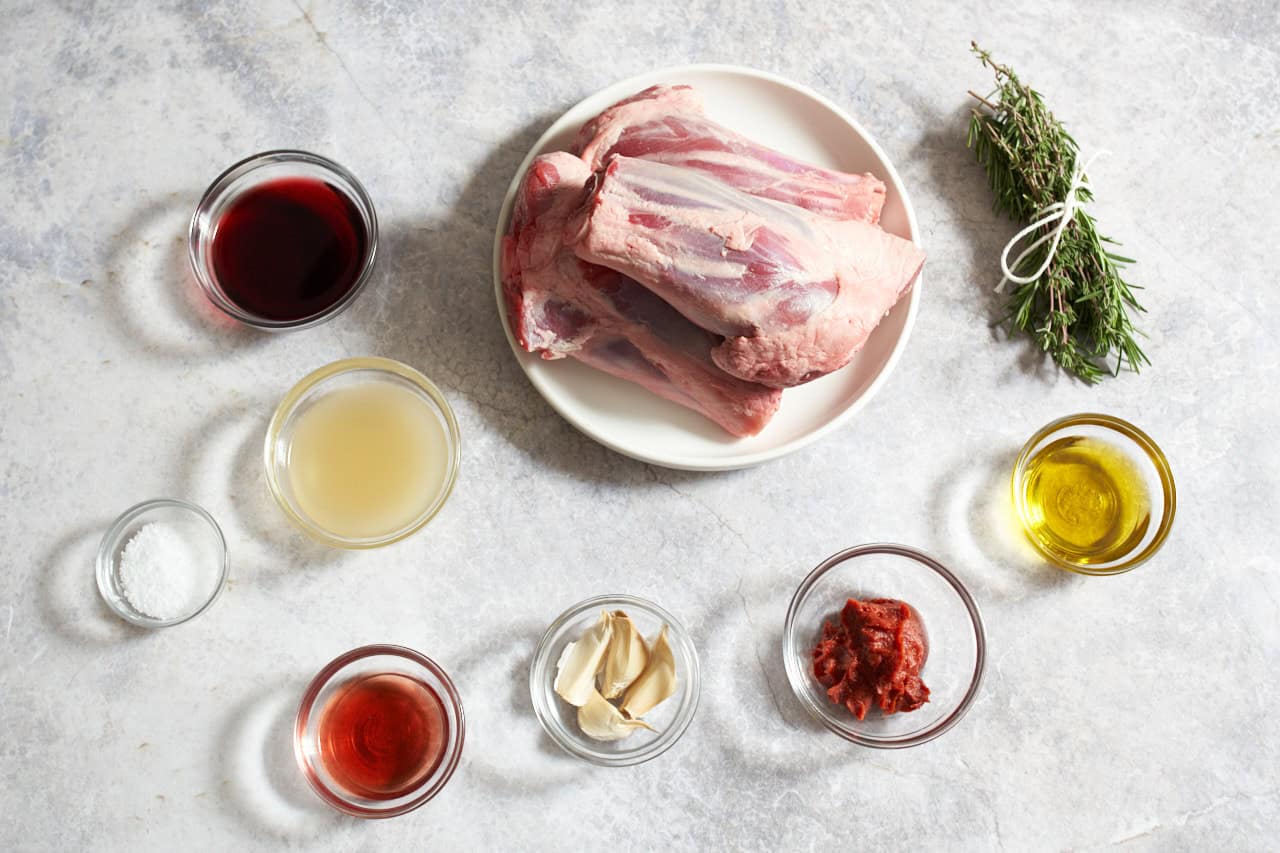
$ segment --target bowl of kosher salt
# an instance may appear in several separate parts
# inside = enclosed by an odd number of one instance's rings
[[[215,519],[202,508],[182,500],[163,498],[143,502],[126,510],[106,532],[98,552],[96,573],[99,590],[105,602],[120,618],[140,627],[166,627],[187,621],[210,607],[224,587],[228,565],[226,541]]]

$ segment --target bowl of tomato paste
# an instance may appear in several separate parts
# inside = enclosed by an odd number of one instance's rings
[[[852,547],[827,558],[807,575],[792,598],[784,627],[783,652],[788,679],[800,703],[829,730],[854,743],[875,748],[901,748],[922,744],[946,732],[964,716],[979,691],[986,655],[984,626],[976,602],[956,575],[930,555],[905,545],[878,543]]]

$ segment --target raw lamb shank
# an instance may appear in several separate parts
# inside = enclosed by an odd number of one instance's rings
[[[568,225],[566,240],[583,261],[607,267],[639,282],[700,327],[726,338],[710,355],[724,371],[742,379],[780,388],[801,384],[844,366],[909,286],[923,263],[924,253],[913,244],[862,220],[833,220],[799,207],[748,194],[702,171],[614,154],[604,169],[593,176],[590,196]]]
[[[570,356],[607,373],[637,383],[655,394],[701,413],[736,436],[754,435],[763,429],[778,408],[781,392],[725,374],[711,359],[722,338],[692,323],[653,293],[622,274],[581,260],[562,241],[565,222],[581,203],[591,168],[572,154],[559,152],[537,157],[525,177],[517,197],[510,229],[503,242],[503,283],[510,325],[521,347],[549,359]]]
[[[690,87],[658,85],[613,105],[583,126],[573,149],[595,170],[602,168],[613,155],[636,157],[703,172],[746,193],[792,204],[833,219],[855,219],[874,224],[878,222],[886,191],[884,183],[871,174],[851,174],[818,167],[790,158],[705,118],[701,97]]]

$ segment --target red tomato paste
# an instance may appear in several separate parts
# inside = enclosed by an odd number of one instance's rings
[[[849,599],[840,614],[839,622],[824,623],[821,639],[812,652],[814,677],[825,687],[832,702],[844,705],[859,720],[863,719],[873,705],[886,714],[916,710],[928,700],[930,691],[919,676],[928,653],[924,629],[917,613],[906,603],[893,599],[873,599],[865,601]]]

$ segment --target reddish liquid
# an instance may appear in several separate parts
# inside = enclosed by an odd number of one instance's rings
[[[442,702],[433,689],[423,682],[403,674],[388,673],[360,676],[347,683],[325,704],[318,721],[318,737],[321,762],[337,783],[352,795],[374,800],[394,799],[411,791],[436,769],[444,754],[449,724]]]
[[[370,239],[358,209],[349,197],[328,183],[312,178],[287,178],[268,182],[250,189],[235,199],[221,216],[212,240],[211,257],[213,273],[225,297],[248,314],[276,321],[298,320],[320,313],[345,297],[357,283]]]

